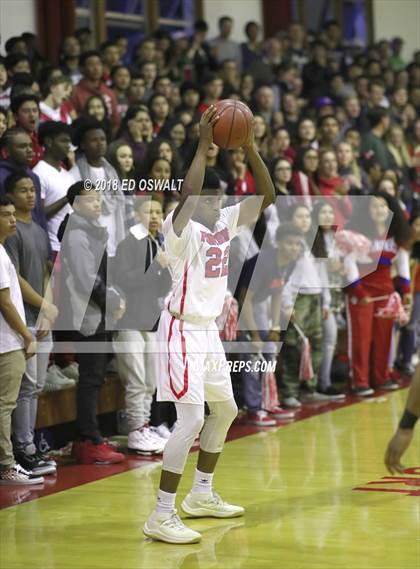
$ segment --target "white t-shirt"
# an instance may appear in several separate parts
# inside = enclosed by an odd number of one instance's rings
[[[0,243],[0,290],[6,289],[10,289],[10,295],[11,301],[22,319],[26,324],[25,314],[22,296],[15,268],[6,252],[5,248]],[[6,353],[22,349],[24,345],[23,340],[9,325],[4,318],[0,311],[0,354]]]
[[[98,220],[101,226],[106,227],[108,232],[107,251],[109,257],[115,257],[117,247],[116,228],[115,218],[113,214],[106,214],[102,213]],[[107,179],[104,167],[96,167],[90,166],[91,175],[92,175],[91,181],[93,185],[98,181]],[[74,182],[82,180],[79,168],[76,164],[70,171],[73,176]]]
[[[169,258],[169,268],[173,282],[172,289],[165,301],[165,305],[169,311],[182,315],[183,319],[195,323],[204,323],[214,320],[221,314],[227,287],[230,241],[237,235],[240,204],[231,207],[223,208],[213,231],[198,222],[190,220],[179,237],[175,234],[172,224],[173,211],[169,214],[163,225],[163,232],[165,239],[165,248]]]
[[[34,167],[33,171],[39,176],[41,185],[41,197],[44,201],[45,206],[49,206],[62,198],[66,196],[68,188],[74,183],[73,178],[69,172],[63,168],[57,169],[43,160],[42,160]],[[52,217],[47,220],[47,225],[50,242],[53,251],[60,251],[60,243],[57,237],[57,233],[61,223],[67,214],[73,211],[68,203]]]

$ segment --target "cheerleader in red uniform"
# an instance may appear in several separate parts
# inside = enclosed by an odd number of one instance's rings
[[[394,320],[377,316],[378,309],[386,306],[388,298],[394,291],[394,283],[391,277],[391,266],[395,266],[399,279],[399,287],[403,294],[403,302],[407,305],[411,305],[410,285],[409,254],[403,247],[410,237],[410,228],[397,201],[385,192],[378,192],[371,196],[368,208],[365,199],[354,215],[347,228],[363,234],[371,240],[371,247],[366,262],[357,261],[349,268],[347,276],[351,284],[347,288],[348,341],[351,375],[351,386],[354,393],[363,397],[373,394],[373,388],[392,390],[398,388],[398,384],[389,378],[388,364]]]

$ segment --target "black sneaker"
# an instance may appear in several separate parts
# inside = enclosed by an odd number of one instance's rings
[[[353,388],[351,391],[354,395],[362,397],[367,397],[374,394],[374,390],[371,388],[367,387],[361,387],[357,388]]]
[[[50,466],[52,466],[55,468],[57,467],[57,463],[56,462],[52,457],[45,453],[43,453],[38,450],[37,450],[35,454],[36,457],[40,460],[44,462]]]
[[[318,389],[318,392],[328,397],[329,399],[334,400],[344,400],[346,396],[344,396],[346,395],[335,388],[335,387],[331,385],[325,389]]]
[[[399,385],[398,383],[392,380],[391,380],[377,387],[380,389],[391,391],[398,390],[400,386]]]
[[[56,467],[48,464],[44,461],[38,458],[37,454],[30,455],[23,453],[17,453],[15,458],[18,463],[26,470],[31,472],[32,474],[41,476],[56,473]]]

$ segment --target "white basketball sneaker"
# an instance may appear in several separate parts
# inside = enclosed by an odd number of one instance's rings
[[[229,503],[223,501],[219,495],[214,490],[210,493],[194,493],[190,492],[183,501],[181,505],[183,512],[192,517],[205,517],[228,518],[243,516],[245,511],[243,507],[229,504]]]
[[[177,544],[196,543],[201,540],[201,534],[185,526],[179,517],[175,508],[171,513],[161,513],[154,511],[147,520],[144,525],[143,530],[144,535],[152,539]]]

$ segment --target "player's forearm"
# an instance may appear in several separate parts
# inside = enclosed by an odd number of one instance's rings
[[[268,170],[264,162],[256,149],[255,145],[252,145],[245,148],[246,154],[254,176],[256,184],[256,188],[257,194],[264,196],[262,207],[263,210],[265,208],[275,201],[275,189]]]
[[[203,183],[205,174],[206,162],[206,157],[209,146],[208,141],[200,140],[194,157],[181,188],[181,195],[183,199],[192,195],[200,195],[201,193]]]
[[[416,370],[411,384],[409,392],[406,406],[406,410],[420,418],[420,364],[417,364]]]

